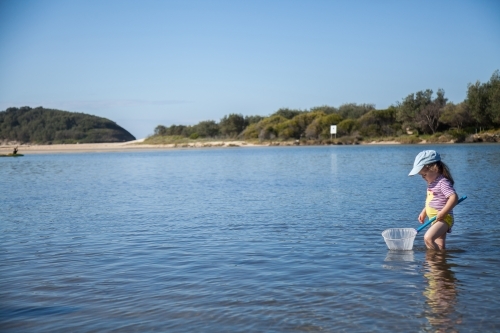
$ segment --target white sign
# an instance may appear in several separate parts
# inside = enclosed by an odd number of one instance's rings
[[[335,125],[331,125],[331,131],[330,129],[331,134],[336,134],[337,130],[337,126]]]

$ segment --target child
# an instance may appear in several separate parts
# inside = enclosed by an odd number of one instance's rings
[[[426,245],[428,249],[441,250],[445,249],[446,232],[450,232],[454,222],[452,209],[458,202],[458,197],[453,187],[454,181],[448,168],[441,160],[440,156],[435,150],[427,150],[419,153],[415,159],[413,168],[409,174],[411,176],[418,174],[427,182],[427,194],[426,205],[418,217],[420,224],[424,222],[426,216],[429,218],[436,216],[436,219],[426,233],[424,239]]]

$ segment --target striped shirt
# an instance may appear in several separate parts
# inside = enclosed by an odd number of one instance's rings
[[[428,184],[427,191],[427,196],[426,205],[427,209],[436,210],[436,214],[443,209],[447,202],[450,196],[456,193],[454,188],[450,181],[442,175],[439,175],[432,183]],[[451,211],[448,213],[453,217],[453,212]]]

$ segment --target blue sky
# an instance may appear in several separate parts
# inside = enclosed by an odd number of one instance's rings
[[[500,68],[500,1],[491,0],[419,1],[406,0],[354,1],[259,0],[247,1],[178,1],[76,0],[72,1],[26,0],[0,0],[0,111],[12,106],[38,106],[92,114],[113,120],[139,138],[152,134],[156,126],[177,124],[192,125],[204,120],[218,120],[231,113],[267,116],[282,107],[305,109],[322,105],[339,106],[345,103],[371,103],[381,110],[419,90],[443,88],[448,99],[456,103],[465,100],[468,83],[488,81],[495,70]]]

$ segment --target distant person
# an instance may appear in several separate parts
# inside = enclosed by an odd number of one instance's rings
[[[18,151],[17,145],[13,150],[13,155],[15,155],[19,152]]]
[[[431,218],[436,217],[436,219],[426,233],[424,239],[426,245],[428,249],[441,250],[445,249],[446,234],[451,232],[452,227],[454,223],[453,212],[452,210],[458,202],[458,197],[454,188],[454,181],[448,167],[441,160],[440,154],[433,150],[427,150],[419,153],[416,157],[414,163],[413,168],[409,174],[411,176],[418,174],[427,182],[427,195],[425,207],[421,212],[418,217],[419,222],[423,224],[426,217]]]

